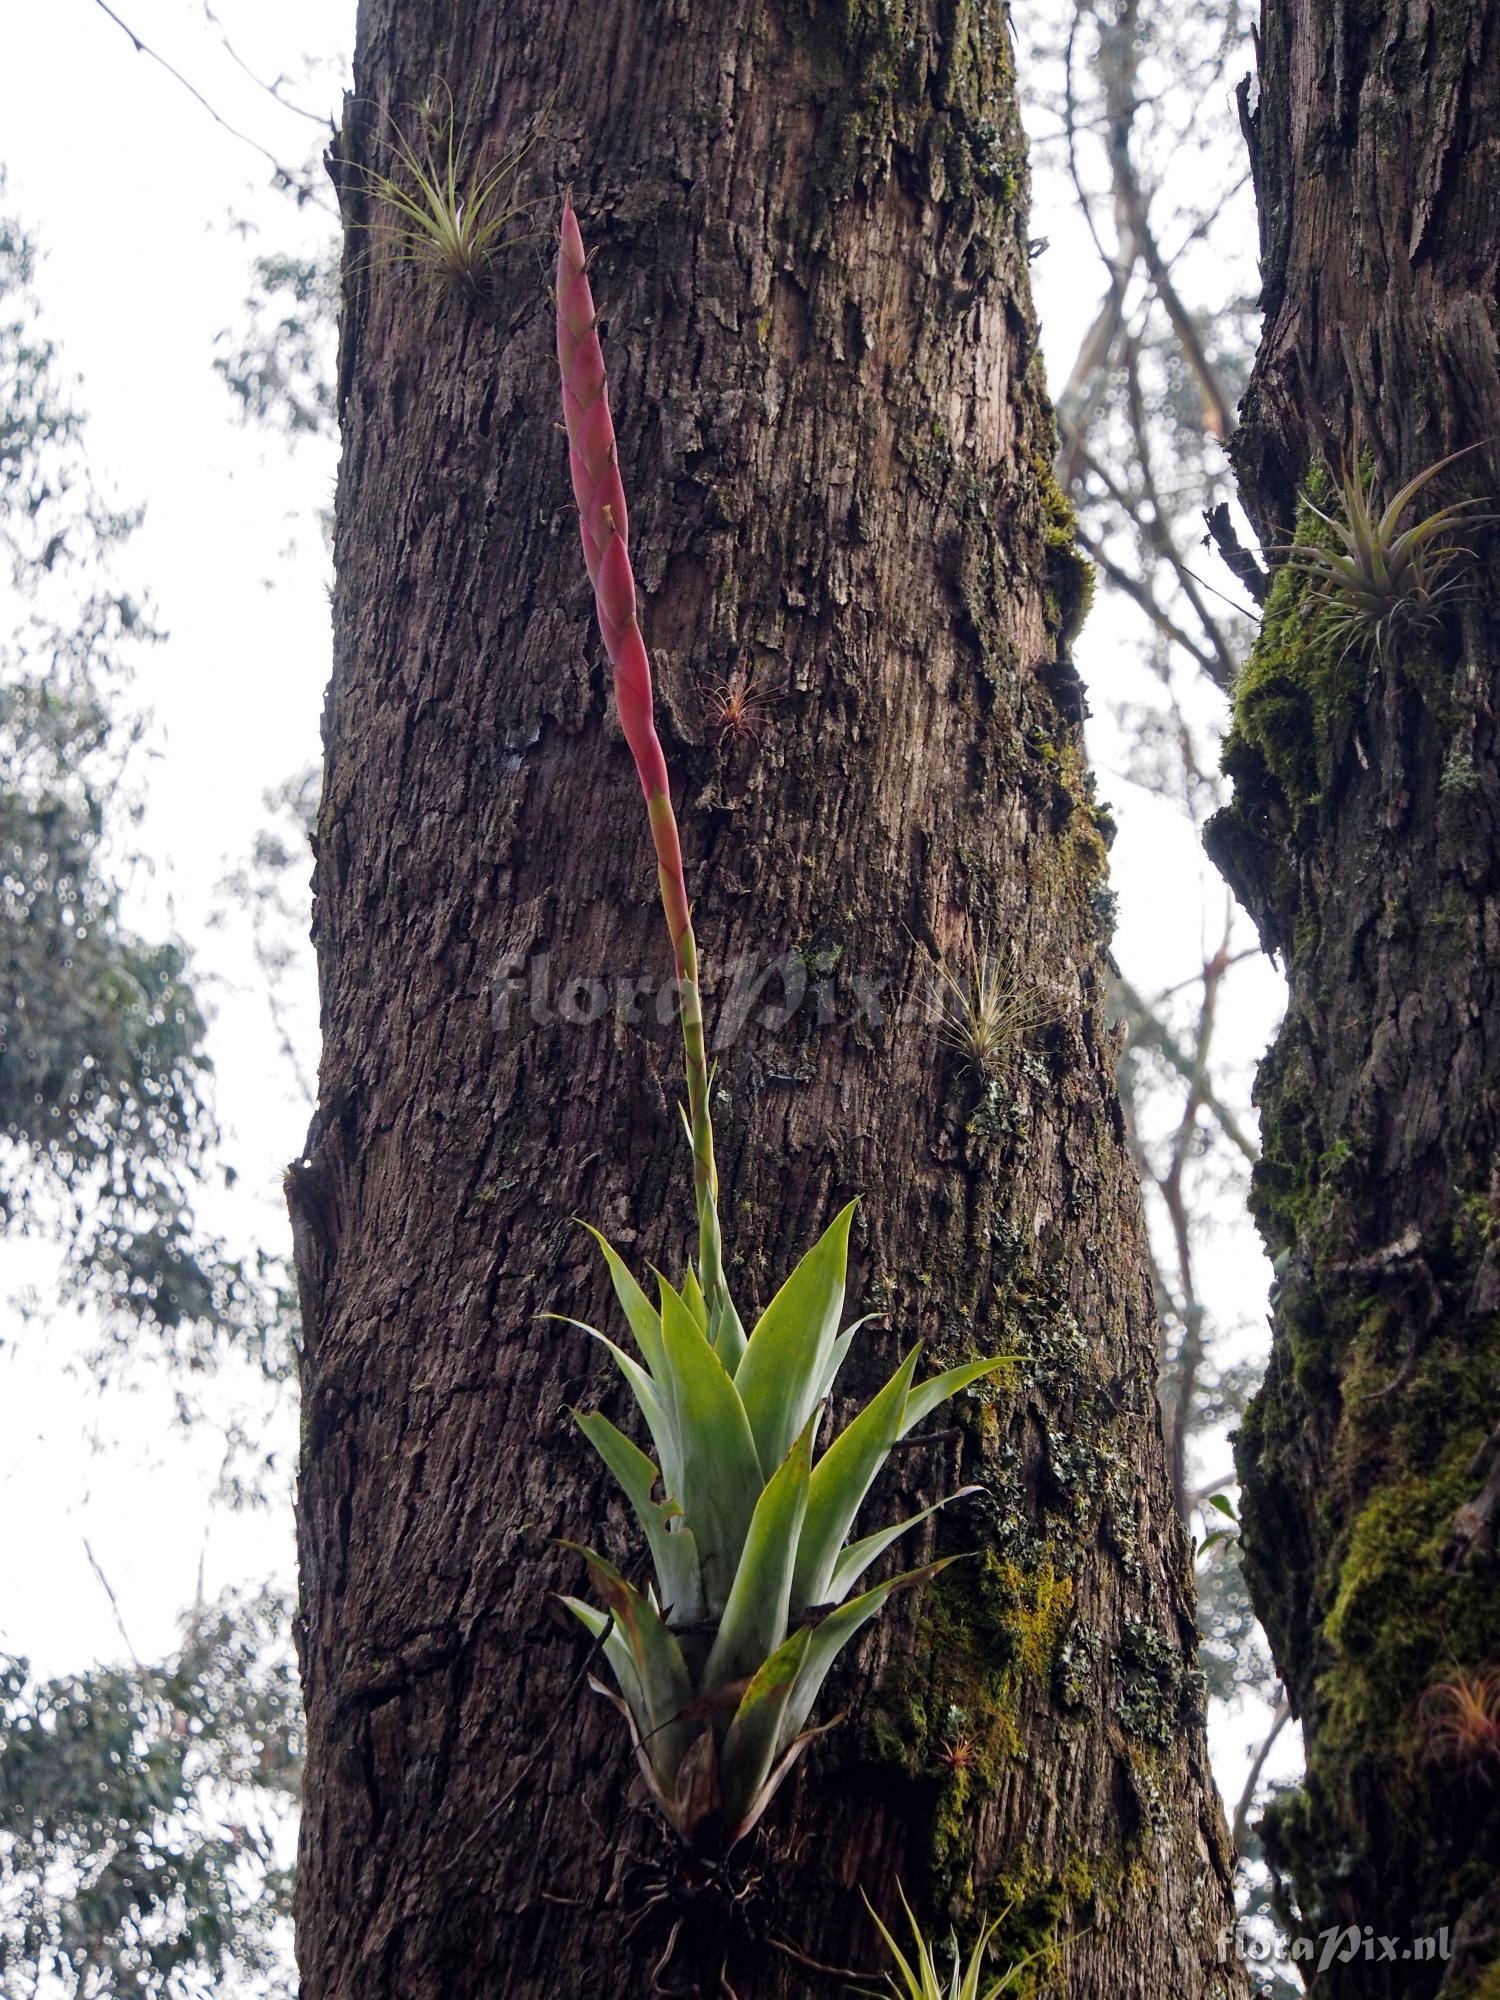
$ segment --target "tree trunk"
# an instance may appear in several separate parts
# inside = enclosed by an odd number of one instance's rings
[[[1308,1743],[1307,1787],[1275,1807],[1265,1828],[1270,1855],[1294,1881],[1303,1929],[1370,1924],[1377,1938],[1319,1980],[1318,1993],[1418,1996],[1500,1980],[1500,1681],[1500,1588],[1494,1527],[1500,1507],[1500,837],[1496,715],[1500,638],[1492,529],[1474,524],[1457,537],[1475,550],[1437,625],[1399,629],[1384,654],[1341,651],[1295,570],[1282,567],[1239,691],[1226,765],[1236,780],[1234,805],[1212,825],[1209,844],[1289,973],[1289,1013],[1259,1077],[1265,1153],[1255,1181],[1256,1214],[1279,1269],[1271,1367],[1239,1438],[1247,1563],[1254,1595]],[[1271,0],[1264,12],[1260,109],[1249,121],[1262,220],[1265,332],[1235,449],[1245,500],[1268,546],[1317,527],[1296,496],[1309,478],[1328,498],[1342,459],[1362,463],[1386,496],[1448,451],[1499,435],[1500,6]],[[1419,498],[1405,521],[1497,484],[1493,451],[1460,462]],[[1487,1691],[1492,1708],[1459,1740],[1458,1703]],[[1416,1941],[1446,1928],[1451,1958],[1421,1957]]]
[[[930,1919],[1009,1909],[1003,1950],[1058,1944],[1074,1996],[1209,1996],[1241,1990],[1223,1956],[1230,1864],[1203,1748],[1188,1561],[1166,1480],[1153,1385],[1153,1317],[1104,1011],[1105,846],[1080,748],[1081,690],[1066,655],[1088,582],[1056,487],[1026,274],[1025,163],[1001,7],[940,0],[898,7],[525,0],[460,10],[364,0],[346,152],[383,166],[383,121],[445,79],[476,150],[493,157],[551,107],[527,169],[544,202],[480,308],[427,290],[364,229],[378,219],[349,169],[335,641],[316,881],[325,1042],[319,1115],[291,1186],[308,1333],[300,1524],[309,1751],[299,1941],[308,2000],[732,1990],[757,2000],[838,1987],[806,1962],[875,1969],[881,1956],[859,1889],[890,1915],[898,1877]],[[655,1002],[671,980],[639,790],[609,705],[562,449],[546,272],[561,185],[573,185],[604,320],[638,576],[708,975],[729,1274],[747,1321],[846,1197],[860,1195],[854,1296],[881,1310],[848,1369],[863,1399],[919,1336],[932,1363],[997,1350],[1019,1354],[1003,1393],[964,1398],[947,1430],[901,1453],[876,1497],[883,1513],[971,1478],[985,1489],[943,1515],[936,1545],[976,1551],[851,1647],[821,1711],[850,1713],[813,1751],[733,1873],[741,1905],[688,1893],[636,1791],[622,1723],[583,1683],[589,1649],[549,1596],[583,1581],[559,1537],[591,1539],[637,1570],[633,1535],[568,1411],[601,1402],[629,1424],[596,1347],[543,1312],[608,1322],[585,1215],[633,1259],[680,1266],[692,1217],[673,1028]],[[942,1044],[921,1002],[932,947],[961,964],[965,938],[984,940],[1043,1020],[984,1077]],[[750,673],[767,699],[757,734],[726,729],[713,686]],[[781,966],[749,1007],[748,976]]]

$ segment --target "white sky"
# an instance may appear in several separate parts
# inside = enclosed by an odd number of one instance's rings
[[[93,472],[123,504],[146,503],[145,523],[120,557],[123,576],[148,588],[168,642],[143,653],[136,694],[156,714],[140,843],[156,870],[135,884],[138,922],[175,925],[209,974],[218,1105],[244,1197],[215,1216],[242,1241],[281,1240],[280,1170],[299,1146],[308,1115],[281,1063],[241,927],[209,932],[217,880],[245,856],[263,819],[262,792],[315,758],[329,650],[325,558],[314,512],[330,498],[335,448],[314,443],[290,458],[278,439],[241,427],[212,363],[216,335],[240,321],[254,251],[312,244],[333,225],[329,215],[300,216],[266,185],[269,169],[131,44],[90,0],[8,9],[0,84],[0,155],[8,169],[7,205],[40,241],[44,324],[80,383]],[[148,1375],[127,1395],[98,1396],[70,1365],[91,1331],[68,1319],[3,1329],[15,1339],[0,1352],[0,1510],[15,1525],[0,1554],[0,1645],[29,1654],[44,1673],[120,1652],[112,1611],[83,1551],[86,1537],[119,1598],[133,1647],[145,1659],[169,1650],[203,1562],[205,1590],[290,1570],[289,1519],[208,1508],[220,1454],[209,1437],[188,1442],[173,1428],[167,1386]],[[193,0],[143,0],[120,9],[140,35],[190,75],[223,115],[299,166],[314,132],[250,83],[219,48]],[[308,51],[338,53],[351,31],[350,7],[302,0],[263,0],[224,9],[243,57],[271,77]],[[0,1297],[21,1281],[46,1289],[47,1260],[7,1244],[0,1247]],[[265,226],[259,244],[229,229],[230,213]],[[300,1001],[303,1021],[315,1025],[309,954]]]
[[[314,515],[331,497],[333,447],[314,443],[289,456],[278,439],[242,428],[211,365],[216,335],[239,324],[254,250],[311,247],[331,223],[268,190],[266,166],[129,43],[92,0],[48,0],[6,9],[0,92],[0,156],[10,171],[6,205],[39,238],[45,327],[79,377],[94,474],[124,503],[146,502],[146,521],[121,560],[125,578],[148,586],[169,642],[145,654],[137,692],[158,717],[142,841],[157,871],[136,886],[138,921],[174,923],[211,979],[219,1108],[244,1191],[220,1218],[243,1239],[281,1240],[280,1170],[299,1145],[307,1115],[279,1057],[242,928],[206,929],[221,874],[244,858],[263,819],[262,792],[314,759],[329,650],[325,558]],[[133,1647],[144,1658],[167,1651],[202,1567],[207,1592],[291,1568],[287,1513],[239,1515],[209,1506],[218,1453],[172,1430],[169,1395],[158,1381],[101,1398],[71,1365],[87,1330],[61,1319],[0,1330],[0,1505],[11,1528],[0,1554],[0,1647],[29,1654],[43,1673],[120,1653],[112,1611],[83,1551],[86,1538],[116,1591]],[[1222,921],[1224,890],[1179,818],[1114,775],[1119,747],[1102,713],[1108,701],[1150,692],[1121,619],[1103,606],[1085,631],[1078,657],[1101,717],[1090,732],[1101,785],[1121,819],[1114,867],[1122,914],[1115,948],[1126,972],[1147,992],[1193,974]],[[218,46],[196,0],[118,0],[132,27],[187,74],[225,117],[298,166],[315,133],[247,80]],[[1052,239],[1034,270],[1053,379],[1061,379],[1096,303],[1097,266],[1074,217],[1040,176],[1034,232]],[[245,61],[269,78],[311,53],[338,63],[352,38],[352,7],[343,0],[223,0],[220,10]],[[1267,1273],[1248,1222],[1231,1213],[1218,1234],[1204,1289],[1222,1322],[1259,1324]],[[1227,992],[1221,1045],[1244,1052],[1244,1079],[1276,1016],[1280,981],[1262,965],[1237,973]],[[1229,1718],[1214,1725],[1215,1758],[1232,1801],[1253,1720]],[[0,1244],[0,1298],[25,1282],[45,1288],[49,1263],[33,1248]],[[310,963],[291,1002],[312,1035]],[[258,243],[228,229],[230,213],[261,225]],[[343,80],[334,66],[325,89],[300,95],[333,104]]]

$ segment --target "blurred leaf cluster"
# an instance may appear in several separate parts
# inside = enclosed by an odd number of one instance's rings
[[[265,1593],[196,1608],[185,1620],[181,1648],[164,1662],[37,1680],[25,1660],[0,1656],[0,1996],[20,2000],[54,1989],[84,2000],[124,1990],[178,2000],[218,1993],[232,1968],[237,1992],[269,1999],[290,1992],[285,1973],[290,1920],[290,1828],[301,1760],[300,1703],[287,1644],[290,1608],[278,1595]]]
[[[287,1367],[288,1287],[276,1260],[236,1257],[196,1219],[194,1197],[212,1171],[215,1140],[204,1016],[184,950],[175,940],[142,937],[121,907],[141,864],[132,847],[144,719],[131,703],[130,680],[144,650],[161,638],[144,603],[117,580],[117,561],[140,516],[110,506],[87,467],[84,428],[53,344],[41,330],[34,291],[35,247],[18,222],[0,215],[0,560],[10,586],[0,626],[0,1228],[51,1234],[66,1246],[64,1289],[79,1302],[102,1308],[112,1347],[149,1328],[177,1359],[200,1369],[231,1341],[275,1375]]]
[[[244,420],[277,431],[289,439],[329,432],[334,423],[333,350],[338,294],[340,249],[332,237],[322,251],[310,256],[279,252],[258,255],[251,265],[251,288],[245,300],[246,323],[220,335],[214,369],[237,402]]]
[[[287,1372],[296,1320],[285,1259],[272,1251],[235,1255],[199,1220],[198,1201],[220,1174],[204,1013],[185,952],[175,939],[144,937],[125,912],[144,865],[135,850],[145,723],[130,696],[133,673],[159,634],[145,604],[118,580],[117,565],[139,517],[108,504],[90,473],[83,420],[38,312],[35,247],[19,223],[0,214],[0,570],[7,586],[0,615],[0,1233],[37,1235],[60,1246],[62,1297],[92,1312],[101,1331],[93,1360],[102,1379],[146,1350],[166,1361],[181,1416],[196,1414],[189,1382],[232,1350],[276,1380]],[[265,1593],[194,1610],[174,1658],[38,1680],[22,1658],[0,1656],[0,1995],[206,1995],[226,1989],[269,1996],[288,1990],[290,1817],[299,1757],[297,1687],[286,1651],[288,1607]],[[232,1435],[226,1482],[254,1497],[269,1465],[264,1438]]]

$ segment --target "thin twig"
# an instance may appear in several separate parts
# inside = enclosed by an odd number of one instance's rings
[[[1187,1447],[1197,1400],[1199,1378],[1204,1358],[1204,1308],[1198,1296],[1194,1269],[1192,1232],[1183,1183],[1207,1086],[1206,1075],[1228,942],[1227,931],[1224,948],[1204,966],[1202,994],[1186,1097],[1171,1146],[1167,1171],[1157,1182],[1170,1221],[1177,1258],[1182,1335],[1172,1375],[1168,1424],[1169,1473],[1180,1513],[1187,1518]]]
[[[1116,988],[1127,1010],[1132,1016],[1132,1032],[1142,1045],[1154,1048],[1184,1079],[1193,1080],[1197,1066],[1192,1055],[1188,1054],[1130,982],[1121,978],[1116,981]],[[1252,1165],[1259,1159],[1259,1148],[1241,1126],[1237,1117],[1219,1097],[1205,1076],[1199,1074],[1197,1085],[1200,1101],[1212,1114],[1226,1136]],[[1246,954],[1235,954],[1236,961]]]
[[[115,1624],[133,1666],[142,1679],[148,1681],[152,1678],[137,1654],[130,1637],[117,1596],[108,1577],[94,1553],[86,1535],[81,1541],[87,1559],[107,1598]]]
[[[1169,563],[1197,617],[1218,664],[1208,669],[1210,676],[1225,693],[1232,688],[1238,673],[1238,660],[1201,595],[1199,587],[1178,550],[1169,515],[1162,504],[1155,479],[1145,401],[1139,371],[1140,340],[1133,338],[1127,342],[1125,376],[1129,419],[1136,446],[1144,494],[1150,507],[1149,538],[1154,551]]]
[[[232,124],[185,75],[148,43],[103,0],[93,0],[100,11],[124,33],[137,53],[145,56],[159,66],[195,99],[219,127],[231,136],[249,146],[272,166],[278,185],[295,193],[299,203],[311,203],[331,214],[337,214],[332,205],[317,194],[306,178],[286,168],[273,152],[249,134]]]
[[[1187,652],[1205,673],[1212,675],[1216,665],[1213,655],[1192,638],[1159,603],[1149,585],[1141,578],[1125,570],[1110,557],[1097,538],[1080,525],[1076,537],[1090,559],[1112,583],[1133,601],[1164,636]]]
[[[249,80],[284,109],[330,133],[336,133],[337,127],[330,115],[311,111],[282,94],[280,77],[273,83],[268,83],[256,73],[236,49],[213,7],[204,0],[203,12],[230,58]]]
[[[1233,1845],[1237,1853],[1243,1853],[1249,1813],[1253,1805],[1255,1792],[1269,1753],[1291,1714],[1288,1698],[1284,1691],[1274,1714],[1270,1729],[1260,1745],[1251,1766],[1233,1817],[1232,1828]]]

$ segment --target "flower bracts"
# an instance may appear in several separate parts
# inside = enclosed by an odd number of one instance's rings
[[[628,554],[628,517],[618,464],[604,365],[582,243],[570,198],[564,198],[556,282],[557,344],[571,472],[586,566],[594,587],[597,618],[612,668],[618,711],[645,795],[678,986],[688,1092],[687,1121],[692,1148],[700,1242],[699,1264],[715,1343],[737,1358],[744,1336],[724,1287],[717,1203],[717,1179],[708,1101],[709,1083],[694,937],[679,839],[664,757],[654,726],[650,664],[636,617],[634,581]]]

